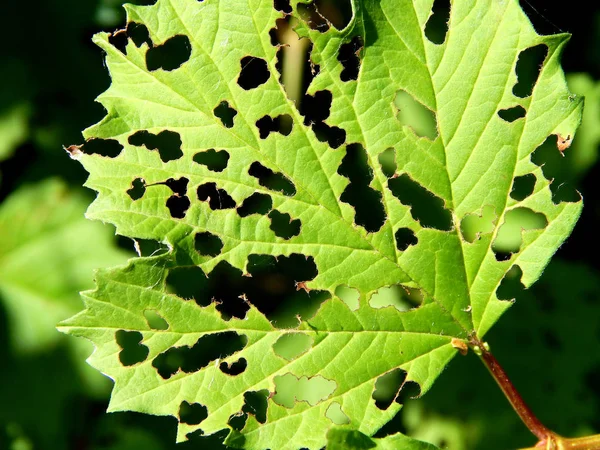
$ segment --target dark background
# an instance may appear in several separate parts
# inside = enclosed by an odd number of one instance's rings
[[[24,132],[7,159],[0,163],[0,204],[24,186],[29,186],[51,178],[59,178],[67,189],[91,201],[93,194],[81,186],[87,177],[82,167],[62,150],[62,145],[82,144],[81,130],[102,119],[104,111],[93,99],[107,88],[110,82],[101,51],[92,44],[91,36],[101,30],[111,31],[125,23],[119,0],[52,0],[32,2],[5,0],[0,7],[4,35],[0,63],[0,117],[25,104]],[[600,432],[600,278],[600,260],[593,249],[599,248],[600,196],[597,192],[600,164],[589,164],[574,171],[568,155],[557,176],[580,191],[586,201],[583,214],[570,239],[563,245],[540,281],[530,290],[519,294],[516,304],[487,336],[492,348],[542,421],[561,434],[572,435]],[[11,324],[4,310],[0,292],[0,449],[121,449],[220,448],[216,440],[196,439],[183,445],[174,445],[176,420],[129,413],[105,414],[111,384],[96,379],[90,383],[78,367],[82,362],[73,357],[71,338],[60,337],[38,351],[21,353],[11,336]],[[451,449],[504,449],[532,445],[535,441],[516,417],[483,366],[473,355],[455,358],[433,389],[422,400],[410,401],[387,431],[397,429]],[[541,34],[568,32],[573,35],[562,59],[567,74],[586,73],[593,87],[600,78],[600,6],[594,2],[529,0],[521,4]],[[594,131],[600,124],[600,117],[590,117],[585,125]],[[121,240],[115,244],[130,252],[132,246]],[[600,96],[588,96],[588,101],[600,102]],[[0,230],[0,240],[11,230]]]

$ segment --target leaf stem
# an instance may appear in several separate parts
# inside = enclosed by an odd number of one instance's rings
[[[508,400],[515,411],[527,427],[540,441],[547,440],[549,436],[554,434],[547,428],[542,423],[534,414],[511,382],[503,368],[489,350],[488,345],[475,338],[470,342],[474,349],[475,353],[479,355]]]
[[[555,433],[542,424],[529,407],[511,382],[503,368],[490,351],[488,345],[474,336],[469,343],[474,351],[481,359],[501,389],[515,411],[527,427],[539,440],[535,446],[525,450],[600,450],[600,435],[595,435],[577,438],[565,438]]]

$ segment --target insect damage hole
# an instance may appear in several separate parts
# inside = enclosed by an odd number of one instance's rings
[[[151,48],[153,45],[148,29],[145,25],[130,21],[125,29],[118,30],[110,35],[109,36],[109,43],[122,52],[120,53],[126,54],[126,47],[130,39],[139,48],[145,43]]]
[[[303,289],[298,286],[305,286],[307,282],[314,279],[317,275],[317,268],[313,257],[307,257],[301,254],[293,253],[289,256],[250,255],[248,259],[247,272],[252,277],[245,277],[246,284],[244,290],[246,299],[271,321],[273,325],[279,328],[289,328],[298,326],[299,320],[306,320],[314,315],[322,302],[331,296],[325,291]]]
[[[290,4],[290,0],[274,0],[274,9],[278,11],[280,11],[286,14],[290,14],[292,13],[292,9]]]
[[[290,215],[286,213],[281,213],[277,210],[273,210],[267,215],[271,220],[270,228],[275,234],[278,237],[288,240],[300,234],[301,227],[301,223],[300,219],[292,219]]]
[[[304,95],[302,102],[300,104],[300,112],[304,117],[304,125],[311,126],[318,140],[322,142],[328,142],[329,146],[333,148],[337,148],[345,142],[346,136],[346,132],[342,129],[336,126],[330,126],[324,122],[329,117],[332,100],[332,93],[327,90],[318,91],[313,95]]]
[[[200,201],[208,201],[211,209],[214,210],[231,209],[236,207],[236,204],[233,198],[223,189],[217,188],[216,183],[212,182],[200,185],[197,189],[197,196]]]
[[[244,393],[244,402],[241,411],[231,416],[228,422],[228,425],[235,430],[240,431],[244,428],[249,415],[253,415],[258,423],[264,424],[266,422],[268,405],[268,400],[270,396],[268,390],[264,389],[259,391],[249,391]]]
[[[188,403],[187,401],[183,401],[180,405],[178,414],[180,422],[190,425],[197,425],[199,424],[208,417],[208,412],[207,408],[203,405],[198,403]]]
[[[255,193],[245,199],[240,207],[237,208],[237,212],[240,217],[246,217],[253,214],[265,215],[272,210],[273,204],[271,197],[269,195],[261,193]]]
[[[259,135],[261,139],[265,139],[269,136],[271,132],[276,132],[284,136],[290,135],[293,127],[293,118],[288,114],[283,114],[273,118],[268,115],[264,116],[255,123],[259,131]]]
[[[334,392],[337,387],[336,382],[320,376],[309,378],[305,376],[299,378],[288,372],[287,374],[274,377],[275,389],[275,393],[272,398],[274,402],[289,409],[293,408],[296,402],[307,402],[309,405],[314,406],[328,398]]]
[[[145,361],[149,353],[149,348],[142,343],[143,339],[143,335],[137,331],[118,330],[115,335],[116,342],[122,349],[119,354],[119,361],[125,366],[131,366]]]
[[[565,160],[560,152],[557,148],[557,143],[560,143],[560,139],[555,135],[551,135],[531,154],[531,161],[542,169],[543,176],[550,182],[550,187],[553,203],[558,204],[562,202],[577,202],[582,199],[574,187],[576,173],[572,170],[565,170]]]
[[[437,229],[441,231],[450,231],[452,228],[452,218],[450,212],[444,207],[444,203],[442,199],[436,196],[418,183],[410,178],[407,174],[403,174],[395,178],[389,179],[388,186],[392,193],[399,199],[401,203],[411,208],[411,215],[424,227],[428,227]]]
[[[548,54],[548,47],[544,44],[540,44],[533,47],[528,48],[520,52],[515,68],[515,72],[517,77],[517,82],[513,87],[513,94],[518,97],[523,98],[529,97],[532,93],[541,71],[542,66]]]
[[[523,241],[523,232],[531,230],[538,230],[543,229],[548,225],[548,221],[545,215],[541,213],[535,212],[528,208],[520,207],[509,210],[505,215],[504,221],[499,229],[495,240],[492,245],[492,250],[494,251],[497,260],[501,260],[510,259],[514,253],[518,253],[521,249]]]
[[[416,245],[418,243],[418,239],[415,234],[414,231],[408,228],[399,228],[394,235],[395,236],[396,246],[399,251],[404,251],[408,249],[408,247]]]
[[[382,193],[370,187],[370,183],[373,178],[372,170],[368,162],[368,157],[366,152],[362,145],[355,143],[346,146],[346,153],[338,169],[339,174],[349,179],[349,183],[340,197],[341,201],[350,204],[356,211],[354,220],[355,224],[363,227],[369,232],[377,232],[383,225],[386,218],[385,211],[382,202]]]
[[[232,128],[234,124],[234,119],[237,114],[237,111],[229,105],[228,101],[222,101],[213,111],[216,117],[220,119],[222,124],[227,128]]]
[[[169,329],[169,324],[156,310],[148,309],[143,312],[144,316],[149,327],[154,330],[158,330],[163,331]]]
[[[510,108],[498,110],[498,116],[503,120],[511,123],[517,120],[525,117],[526,113],[525,108],[520,105],[515,106]]]
[[[379,154],[378,159],[382,171],[387,178],[391,178],[395,175],[397,168],[396,157],[396,153],[394,148],[389,148]]]
[[[292,196],[296,194],[296,189],[293,183],[281,173],[275,172],[256,161],[251,164],[251,165],[248,171],[249,175],[258,179],[260,185],[270,190],[280,192],[287,196]]]
[[[499,300],[512,300],[518,298],[524,291],[526,289],[521,280],[523,273],[519,265],[513,265],[506,273],[496,291],[496,295]]]
[[[536,176],[532,173],[521,176],[515,177],[513,181],[513,185],[510,194],[511,198],[518,201],[522,201],[528,197],[533,193],[535,187],[536,181]]]
[[[482,210],[481,214],[469,214],[464,217],[461,222],[461,233],[466,242],[472,243],[479,239],[481,235],[491,233],[494,229],[497,217],[495,213],[495,208],[490,205],[486,205]]]
[[[322,33],[326,32],[330,28],[330,24],[326,17],[321,13],[315,0],[309,4],[301,3],[297,4],[297,11],[300,17],[311,29],[316,30]]]
[[[206,166],[210,171],[216,172],[220,172],[224,171],[227,167],[230,156],[228,152],[224,150],[209,149],[205,151],[196,153],[193,157],[193,161],[198,164]]]
[[[343,68],[340,77],[341,81],[346,82],[353,80],[357,80],[359,75],[361,63],[360,56],[359,56],[364,46],[364,43],[361,36],[356,36],[349,42],[341,45],[339,50],[337,59],[341,64]]]
[[[450,0],[435,0],[433,4],[431,15],[428,20],[425,27],[425,35],[430,42],[437,45],[441,45],[445,42],[449,26],[451,4]]]
[[[196,250],[200,255],[213,257],[218,256],[221,252],[223,248],[223,244],[220,238],[208,232],[201,232],[195,234],[194,241],[194,246]]]
[[[184,35],[177,35],[170,38],[162,44],[149,49],[146,54],[146,66],[149,71],[155,71],[161,69],[167,71],[172,71],[178,68],[183,64],[188,61],[191,55],[191,45],[188,37]]]
[[[175,132],[166,130],[162,131],[158,134],[154,134],[146,130],[140,130],[128,137],[128,141],[130,145],[137,146],[145,146],[149,151],[157,150],[161,159],[164,163],[171,161],[176,160],[182,157],[183,153],[181,149],[182,142],[179,134]]]
[[[358,310],[360,303],[360,292],[356,289],[347,286],[341,285],[335,289],[335,296],[341,300],[353,311]]]
[[[336,425],[345,425],[351,422],[347,415],[343,411],[341,405],[337,402],[332,402],[324,415]]]
[[[403,90],[399,90],[394,100],[394,104],[397,110],[396,118],[403,126],[407,126],[419,137],[424,137],[430,140],[435,140],[438,135],[437,124],[437,118],[435,112],[429,109],[410,94]]]
[[[307,334],[301,333],[288,333],[281,336],[273,345],[273,350],[276,355],[289,361],[292,361],[308,351],[313,346],[313,338]]]
[[[119,156],[124,147],[116,139],[107,139],[93,138],[88,140],[80,146],[71,146],[66,149],[72,154],[77,150],[89,155],[94,154],[110,158],[115,158]]]
[[[424,299],[422,291],[414,288],[410,288],[400,285],[394,285],[381,288],[373,294],[369,300],[369,305],[374,308],[377,309],[383,308],[391,306],[395,307],[398,311],[402,312],[417,308],[423,304]]]
[[[220,363],[219,368],[222,372],[226,374],[231,376],[235,376],[239,375],[245,371],[247,367],[247,361],[245,358],[241,358],[236,361],[231,363],[223,362]]]
[[[132,200],[136,201],[142,198],[146,190],[146,186],[144,180],[141,178],[137,178],[132,181],[131,188],[127,190],[127,193]]]
[[[185,373],[193,373],[198,371],[207,366],[213,361],[226,358],[243,349],[247,343],[247,337],[232,331],[223,332],[205,335],[199,338],[193,346],[173,347],[160,354],[154,358],[152,365],[163,379],[167,379],[181,371]]]
[[[220,261],[207,276],[200,268],[196,266],[179,268],[170,270],[166,281],[170,289],[179,297],[185,299],[193,299],[199,306],[204,307],[214,302],[218,311],[224,320],[229,320],[233,317],[244,318],[250,307],[244,296],[250,281],[248,277],[244,277],[242,271],[232,266],[227,261]]]
[[[267,63],[264,59],[251,56],[246,56],[240,60],[241,70],[237,82],[239,86],[246,90],[254,89],[268,81],[270,74]]]

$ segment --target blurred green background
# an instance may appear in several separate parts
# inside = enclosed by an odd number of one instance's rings
[[[79,311],[82,305],[77,292],[93,286],[93,269],[122,263],[133,254],[131,241],[115,237],[113,227],[86,221],[82,216],[94,193],[81,187],[86,177],[84,170],[63,151],[61,146],[82,143],[81,130],[103,118],[103,108],[92,100],[111,83],[100,51],[90,41],[95,32],[123,27],[124,17],[120,0],[49,0],[30,3],[7,0],[2,5],[5,38],[0,61],[0,449],[20,450],[155,449],[219,449],[219,436],[211,439],[197,437],[186,443],[174,445],[176,419],[129,413],[105,413],[112,383],[83,362],[92,350],[86,342],[60,335],[54,327],[57,322]],[[579,190],[586,200],[583,215],[571,238],[564,244],[541,279],[530,291],[519,290],[518,275],[503,287],[508,298],[517,293],[517,302],[487,337],[494,352],[541,420],[561,434],[574,435],[600,431],[600,261],[593,250],[599,246],[600,210],[598,149],[600,136],[600,5],[584,1],[554,2],[531,0],[521,2],[537,29],[544,35],[564,31],[574,34],[562,60],[572,92],[587,97],[583,124],[564,159],[553,149],[540,149],[545,175],[556,179],[554,186]],[[423,400],[407,400],[404,409],[380,434],[399,430],[448,449],[502,450],[534,444],[534,439],[516,417],[483,365],[472,355],[456,358]],[[503,243],[505,250],[518,245],[519,233],[512,232]],[[331,11],[342,2],[330,1]]]

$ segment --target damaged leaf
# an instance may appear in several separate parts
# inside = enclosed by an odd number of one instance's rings
[[[84,131],[85,138],[117,141],[124,148],[116,157],[82,153],[77,156],[90,175],[85,185],[98,193],[86,216],[114,224],[121,235],[163,243],[168,251],[131,260],[128,265],[97,272],[97,289],[83,294],[86,310],[61,324],[61,331],[90,339],[97,347],[89,362],[116,382],[109,411],[128,410],[179,417],[178,442],[195,432],[207,435],[229,428],[226,444],[237,449],[319,449],[357,433],[369,448],[429,448],[398,434],[376,442],[370,438],[398,412],[405,384],[424,394],[456,353],[474,336],[481,338],[510,305],[495,293],[510,268],[519,265],[522,285],[530,286],[574,227],[582,202],[554,202],[549,181],[529,156],[551,135],[573,137],[581,116],[582,100],[569,94],[558,59],[569,35],[538,36],[516,1],[453,1],[443,39],[427,37],[433,1],[411,2],[352,0],[350,22],[338,29],[311,4],[316,13],[308,16],[306,2],[292,1],[289,8],[278,1],[159,0],[152,6],[127,6],[128,22],[147,26],[148,39],[116,49],[105,32],[93,39],[105,51],[113,85],[98,99],[109,112],[103,121]],[[314,124],[281,85],[276,52],[270,33],[290,10],[298,36],[310,42],[310,64],[315,70],[306,96],[328,100]],[[521,51],[542,44],[549,48],[529,96],[519,97],[512,90],[518,82],[516,67]],[[382,410],[373,397],[378,378],[400,370],[404,380],[390,405]],[[406,307],[370,302],[374,294],[399,285]],[[495,218],[491,225],[464,236],[460,225],[465,217],[484,217],[484,210]],[[513,195],[513,180],[532,173],[537,181],[527,196]],[[119,331],[141,353],[120,361]],[[527,210],[540,217],[539,226],[519,226],[517,212]],[[516,245],[507,245],[499,230],[508,220],[517,231]],[[341,286],[357,292],[352,309],[334,293]],[[339,130],[343,143],[317,136],[318,129]],[[183,49],[169,61],[164,49],[181,40]],[[151,309],[165,322],[152,328],[144,314]],[[179,416],[191,407],[203,413],[193,420]],[[505,121],[503,112],[516,108],[520,114]],[[287,342],[299,341],[299,349],[279,348]],[[328,436],[336,426],[343,434]]]

